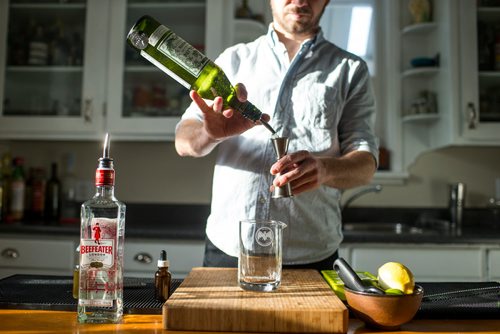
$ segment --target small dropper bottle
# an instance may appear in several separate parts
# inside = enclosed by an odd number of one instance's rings
[[[155,274],[155,298],[162,302],[166,301],[169,297],[170,293],[171,279],[171,274],[168,269],[169,269],[169,262],[167,258],[167,254],[165,250],[162,250],[158,262],[158,269]]]

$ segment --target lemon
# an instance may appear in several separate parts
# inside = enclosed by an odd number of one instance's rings
[[[401,291],[405,294],[409,294],[413,293],[415,283],[413,275],[411,271],[407,267],[400,263],[396,262],[387,262],[378,269],[378,281],[380,286],[385,290],[392,289],[396,289]]]

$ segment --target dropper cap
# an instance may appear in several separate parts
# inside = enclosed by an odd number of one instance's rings
[[[160,268],[165,267],[169,267],[169,262],[167,258],[167,254],[165,250],[162,250],[160,254],[160,257],[157,263],[158,267]]]

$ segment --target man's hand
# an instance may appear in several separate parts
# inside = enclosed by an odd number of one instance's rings
[[[190,97],[203,113],[203,122],[195,119],[186,119],[181,121],[177,127],[175,139],[175,145],[177,153],[181,156],[187,156],[198,157],[205,156],[211,152],[217,145],[221,141],[229,137],[238,135],[260,123],[259,121],[255,123],[245,118],[238,112],[232,109],[227,109],[223,110],[223,98],[217,97],[212,101],[206,102],[196,91],[190,91]],[[236,84],[236,90],[238,98],[241,102],[245,102],[247,98],[247,91],[243,84]],[[266,121],[270,119],[269,115],[264,114],[262,118]]]
[[[207,102],[194,90],[189,93],[191,98],[197,105],[203,113],[204,117],[203,128],[207,136],[214,141],[218,141],[231,136],[238,135],[244,132],[258,124],[251,121],[242,116],[240,113],[230,108],[223,110],[223,99],[220,97],[216,97],[213,102]],[[242,84],[236,84],[236,90],[239,102],[245,102],[247,99],[247,92],[245,86]],[[265,115],[265,119],[269,119],[269,115]]]
[[[303,192],[316,189],[325,182],[326,172],[325,166],[320,158],[313,155],[307,151],[300,151],[288,154],[284,156],[271,166],[271,174],[278,175],[273,182],[270,190],[273,191],[275,187],[280,187],[290,182],[292,189],[292,193],[296,195]]]
[[[284,156],[271,166],[271,175],[278,175],[273,182],[270,190],[273,191],[275,187],[281,187],[287,183],[291,184],[293,194],[296,195],[303,192],[313,190],[323,185],[340,189],[346,189],[363,185],[368,184],[371,180],[376,170],[376,165],[375,160],[371,153],[360,151],[354,151],[346,154],[340,157],[322,156],[318,156],[306,151],[299,151]]]

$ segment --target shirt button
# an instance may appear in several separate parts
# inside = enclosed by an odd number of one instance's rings
[[[259,198],[259,202],[262,204],[263,204],[267,201],[266,200],[264,196],[260,196]]]

